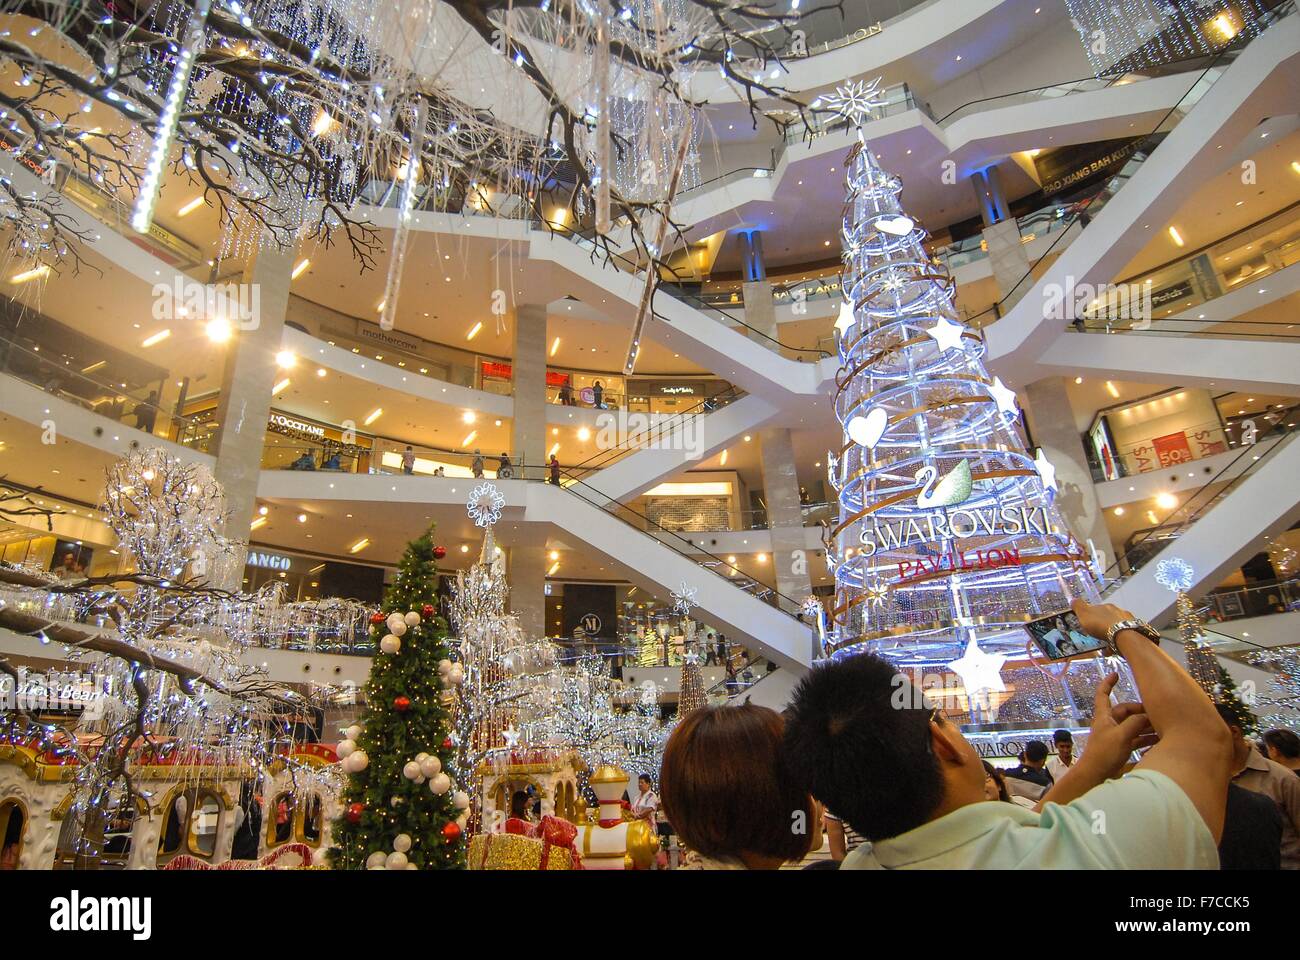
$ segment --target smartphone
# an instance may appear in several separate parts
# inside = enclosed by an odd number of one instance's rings
[[[1048,660],[1064,660],[1094,653],[1107,648],[1105,642],[1085,632],[1074,611],[1066,610],[1027,623],[1026,628],[1035,644]]]

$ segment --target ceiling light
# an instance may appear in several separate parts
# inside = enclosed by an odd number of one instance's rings
[[[254,518],[250,524],[250,530],[256,530],[263,526],[268,522],[266,516],[262,515]]]
[[[311,262],[309,258],[305,258],[295,265],[291,273],[291,279],[296,279],[307,270]]]
[[[474,324],[467,334],[466,339],[471,340],[475,338],[482,328],[482,323],[481,321]]]
[[[1076,377],[1074,381],[1076,385],[1081,385],[1083,382],[1083,378],[1081,377]]]
[[[548,457],[555,456],[558,452],[560,448],[560,443],[556,442],[548,452]]]
[[[461,419],[464,424],[473,424],[476,420],[476,414],[472,411],[465,411],[462,415]]]
[[[363,424],[365,426],[369,426],[381,416],[383,412],[382,408],[376,408],[364,419]]]
[[[1123,516],[1125,513],[1125,508],[1122,506],[1118,506],[1114,508],[1114,515],[1119,516]]]
[[[356,542],[349,548],[349,552],[354,554],[359,552],[369,546],[370,542],[369,538],[362,538]]]
[[[559,558],[559,552],[552,550],[549,554],[549,559],[556,562]]]
[[[282,350],[277,353],[275,358],[278,366],[283,369],[291,369],[295,367],[297,362],[297,356],[290,350]]]
[[[233,336],[233,330],[232,326],[228,320],[224,318],[214,318],[207,323],[205,328],[208,338],[215,343],[225,343]]]
[[[725,466],[727,462],[729,454],[729,450],[724,450],[721,455],[720,460],[720,465]]]
[[[1185,246],[1185,241],[1176,227],[1171,225],[1167,230],[1173,243],[1180,248]]]
[[[556,354],[560,345],[561,338],[557,336],[554,339],[550,349],[549,356],[553,358]]]
[[[322,378],[327,376],[327,370],[323,367],[317,369],[316,373],[318,377]]]
[[[51,268],[47,265],[41,265],[31,269],[21,272],[11,277],[10,282],[17,284],[24,283],[34,279],[45,277],[49,274]]]
[[[1120,394],[1117,388],[1113,382],[1108,380],[1105,384],[1107,390],[1113,398],[1119,398]]]
[[[584,426],[577,431],[577,436],[580,441],[585,442],[590,439],[591,434],[590,429]]]
[[[259,508],[259,514],[265,516],[268,512],[268,508],[264,505]]]
[[[472,431],[463,439],[461,446],[468,448],[477,436],[477,431]]]
[[[1173,494],[1166,492],[1162,492],[1156,496],[1156,503],[1159,508],[1167,510],[1174,508],[1177,504],[1177,499]]]
[[[272,390],[272,396],[275,396],[282,392],[290,385],[290,380],[286,377],[275,384]]]
[[[204,203],[203,195],[200,195],[183,205],[178,211],[178,216],[183,217],[187,215],[195,210]]]
[[[159,331],[142,341],[142,347],[148,348],[167,339],[171,334],[170,328]]]
[[[751,435],[745,435],[743,439],[744,439],[745,442],[751,442],[752,438]]]
[[[307,520],[307,516],[304,512],[297,515],[297,519],[299,523],[305,523]]]
[[[468,544],[462,544],[460,549],[463,554],[468,553],[470,548]]]

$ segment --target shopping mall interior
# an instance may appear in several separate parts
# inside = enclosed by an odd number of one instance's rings
[[[1256,690],[1258,727],[1299,729],[1300,495],[1300,10],[1294,0],[1110,4],[1085,0],[586,0],[174,1],[155,4],[6,4],[0,20],[0,680],[11,695],[0,707],[0,869],[187,869],[234,861],[399,869],[529,864],[543,844],[536,824],[506,831],[519,846],[487,848],[495,823],[561,818],[580,833],[586,865],[680,867],[692,845],[636,802],[639,773],[676,814],[663,751],[691,713],[747,704],[783,711],[811,672],[863,652],[944,678],[951,717],[985,761],[1009,769],[1064,727],[1086,748],[1099,655],[1073,660],[1034,648],[1024,624],[1082,599],[1113,604],[1162,632],[1161,646],[1210,692]],[[443,724],[419,755],[389,757],[393,722]],[[417,786],[438,843],[386,814]]]

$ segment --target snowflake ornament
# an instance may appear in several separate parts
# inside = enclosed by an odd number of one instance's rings
[[[880,96],[879,85],[882,79],[878,77],[868,82],[861,80],[853,80],[837,88],[834,94],[824,95],[821,99],[823,106],[840,114],[855,127],[860,127],[865,119],[870,119],[876,109],[885,106],[885,100]]]
[[[468,517],[479,527],[488,527],[496,524],[500,519],[505,503],[504,495],[493,484],[484,482],[472,489],[467,504]]]
[[[696,603],[697,589],[682,581],[677,590],[670,594],[673,601],[673,608],[675,612],[683,616],[689,615],[691,609]]]
[[[1188,562],[1180,558],[1166,558],[1160,560],[1157,564],[1155,579],[1157,583],[1174,593],[1186,592],[1193,585],[1194,569]]]

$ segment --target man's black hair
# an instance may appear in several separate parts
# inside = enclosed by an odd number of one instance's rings
[[[1049,754],[1048,746],[1042,741],[1034,740],[1026,743],[1024,751],[1024,757],[1027,762],[1040,763],[1046,760]]]
[[[1059,729],[1053,732],[1053,744],[1066,743],[1073,743],[1073,738],[1071,732],[1067,729]]]
[[[944,785],[938,760],[931,750],[930,717],[942,722],[904,675],[887,661],[865,653],[816,667],[800,682],[786,711],[785,751],[792,773],[804,788],[867,839],[880,840],[902,834],[927,822],[943,800]]]

